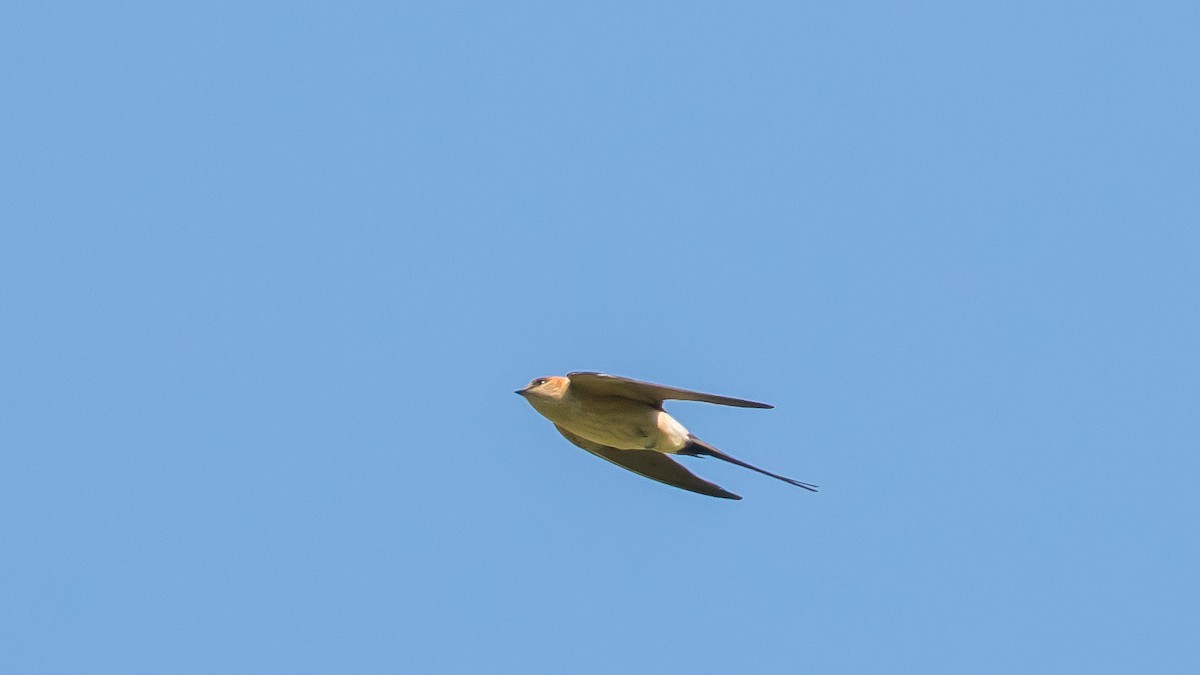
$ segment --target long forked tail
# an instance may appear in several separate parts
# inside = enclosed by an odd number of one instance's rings
[[[763,474],[816,493],[818,486],[793,479],[767,471],[735,458],[706,443],[693,435],[689,435],[689,442],[678,454],[697,456],[710,456]]]

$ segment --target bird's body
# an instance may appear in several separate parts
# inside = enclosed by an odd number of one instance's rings
[[[697,438],[662,408],[662,402],[667,399],[693,400],[740,407],[771,408],[767,404],[669,387],[598,373],[576,372],[564,377],[535,378],[526,388],[517,391],[542,415],[553,422],[563,436],[580,447],[646,477],[694,492],[731,499],[741,498],[695,475],[667,456],[680,454],[713,456],[810,490],[815,490],[815,486],[765,471],[729,456]]]
[[[614,396],[588,396],[574,392],[568,387],[562,398],[529,397],[530,402],[537,411],[560,427],[591,441],[620,450],[651,450],[673,454],[685,448],[689,431],[663,410],[640,401]]]

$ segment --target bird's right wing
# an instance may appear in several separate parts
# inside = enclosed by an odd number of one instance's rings
[[[772,405],[749,400],[711,394],[596,372],[572,372],[567,375],[573,390],[604,396],[616,396],[644,402],[649,405],[660,407],[663,401],[669,399],[695,401],[738,407],[770,409]]]
[[[741,497],[695,475],[663,453],[650,450],[623,450],[593,442],[574,434],[560,426],[555,425],[559,432],[572,443],[602,458],[645,477],[669,485],[701,494],[728,499],[740,500]]]

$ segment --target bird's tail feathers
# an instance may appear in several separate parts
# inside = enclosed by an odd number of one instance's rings
[[[694,436],[689,434],[688,443],[677,454],[696,456],[710,456],[760,473],[816,493],[818,486],[793,479],[770,472],[733,457]]]

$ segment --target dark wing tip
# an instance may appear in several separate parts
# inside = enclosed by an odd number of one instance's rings
[[[735,407],[758,409],[773,409],[774,405],[745,399],[741,399],[716,395],[711,395],[705,394],[705,398],[685,399],[683,400],[698,400],[702,402],[706,402]]]

